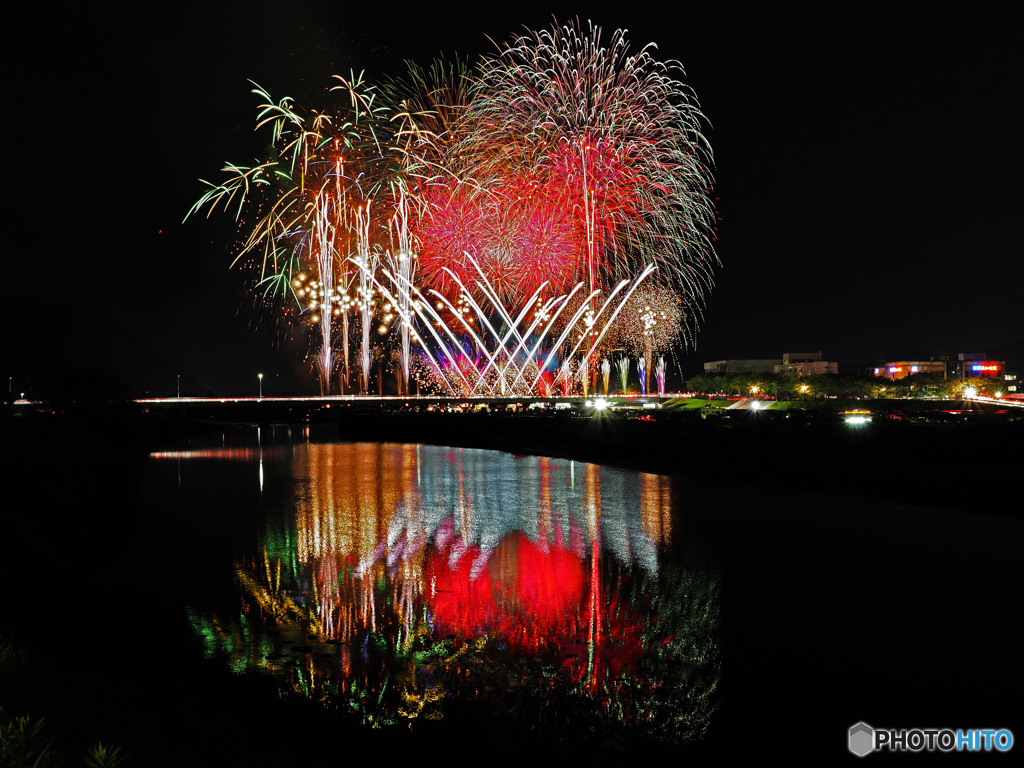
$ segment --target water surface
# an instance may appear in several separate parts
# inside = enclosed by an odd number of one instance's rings
[[[408,726],[484,713],[537,729],[597,730],[614,738],[638,734],[675,743],[701,739],[717,707],[720,659],[718,576],[695,568],[681,553],[670,478],[558,459],[433,446],[319,441],[304,428],[293,427],[223,438],[220,444],[154,454],[149,471],[150,493],[236,521],[231,533],[213,538],[230,552],[211,554],[213,564],[230,559],[230,568],[207,568],[214,585],[188,574],[187,617],[206,657],[221,661],[238,674],[271,676],[285,697],[311,698],[341,717],[371,727]]]

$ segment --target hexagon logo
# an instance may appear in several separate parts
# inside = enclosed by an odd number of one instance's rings
[[[849,729],[849,740],[848,745],[851,752],[861,758],[873,750],[873,735],[874,733],[873,728],[862,722],[860,722]]]

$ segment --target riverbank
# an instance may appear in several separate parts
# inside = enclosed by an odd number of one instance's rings
[[[813,412],[781,412],[733,411],[703,418],[700,412],[604,413],[583,416],[571,414],[431,413],[343,412],[337,418],[339,439],[349,441],[412,442],[501,450],[517,454],[546,455],[719,483],[760,483],[777,488],[781,500],[808,491],[831,492],[952,509],[977,510],[1024,519],[1018,471],[1024,439],[1024,421],[993,417],[950,423],[879,420],[859,425]]]
[[[809,407],[796,407],[797,402],[771,403],[772,409],[728,408],[736,402],[691,400],[662,409],[506,411],[502,409],[445,411],[424,406],[357,402],[296,406],[271,402],[228,407],[188,407],[149,410],[128,404],[67,410],[55,413],[40,409],[4,416],[0,461],[14,467],[27,460],[60,465],[86,483],[93,462],[120,464],[128,474],[139,469],[149,452],[243,424],[334,424],[339,440],[351,442],[406,442],[501,450],[515,454],[544,455],[720,483],[753,482],[783,489],[783,497],[808,491],[831,492],[950,509],[977,510],[1024,519],[1024,502],[1017,473],[1024,458],[1024,417],[983,407],[962,411],[923,401],[868,401],[857,409],[874,415],[868,423],[852,424],[842,414],[851,409],[840,401],[808,401]]]

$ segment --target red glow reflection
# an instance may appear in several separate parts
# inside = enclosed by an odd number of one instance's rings
[[[539,650],[550,643],[564,643],[577,632],[580,607],[584,605],[586,589],[584,564],[578,556],[560,547],[547,551],[517,532],[505,537],[490,557],[486,570],[474,579],[473,571],[479,572],[482,554],[477,547],[468,548],[452,568],[449,563],[452,550],[457,550],[459,541],[431,553],[426,564],[427,579],[431,586],[426,595],[428,611],[434,617],[436,633],[474,636],[485,633],[498,633],[511,647],[521,650]]]

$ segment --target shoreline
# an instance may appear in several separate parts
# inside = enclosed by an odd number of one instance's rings
[[[593,415],[574,411],[530,413],[389,411],[377,404],[293,414],[290,409],[260,413],[232,411],[236,419],[224,420],[225,412],[207,413],[195,408],[149,412],[135,406],[85,407],[54,414],[31,414],[3,419],[0,458],[9,467],[40,461],[62,462],[73,472],[94,463],[118,463],[127,471],[140,470],[149,453],[221,430],[249,426],[294,425],[336,429],[338,441],[420,443],[552,457],[712,483],[751,483],[777,487],[782,498],[805,491],[823,491],[915,505],[987,513],[1024,521],[1024,502],[1018,477],[1024,443],[1024,417],[980,411],[969,419],[941,422],[880,417],[861,425],[848,424],[836,413],[794,409],[765,411],[741,410],[707,412],[703,409],[610,411]]]

